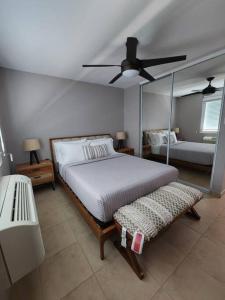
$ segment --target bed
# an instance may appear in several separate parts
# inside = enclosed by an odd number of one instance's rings
[[[210,172],[212,168],[214,158],[215,148],[215,144],[203,143],[192,142],[184,141],[178,141],[170,145],[170,163],[177,166],[183,166],[196,169]],[[158,161],[165,161],[167,153],[167,142],[166,144],[156,145],[151,145],[149,151],[145,157],[151,159]]]
[[[112,220],[114,212],[121,207],[132,202],[138,198],[153,191],[159,187],[177,179],[178,171],[174,167],[128,155],[119,153],[114,153],[106,157],[78,162],[72,162],[63,164],[57,162],[55,152],[56,146],[55,142],[81,139],[85,138],[89,140],[107,138],[111,135],[98,135],[96,136],[88,136],[65,138],[54,138],[50,139],[50,143],[51,151],[56,177],[73,200],[87,222],[91,227],[98,238],[100,243],[100,257],[104,259],[104,241],[115,231],[115,225]]]

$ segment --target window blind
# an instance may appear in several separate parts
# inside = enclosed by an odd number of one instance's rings
[[[203,103],[204,106],[203,111],[203,116],[202,131],[218,131],[219,122],[220,110],[221,104],[221,100],[219,99],[215,100],[205,101]]]

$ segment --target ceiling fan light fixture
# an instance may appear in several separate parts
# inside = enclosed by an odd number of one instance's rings
[[[135,69],[129,69],[125,70],[122,72],[123,76],[128,77],[128,78],[135,77],[139,75],[139,70]]]

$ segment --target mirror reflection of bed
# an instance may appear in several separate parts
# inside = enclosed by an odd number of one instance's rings
[[[215,144],[207,143],[203,143],[188,141],[184,138],[180,138],[180,131],[178,127],[171,130],[170,137],[170,147],[169,164],[174,166],[178,168],[179,172],[179,179],[207,188],[209,187],[210,183],[213,160],[215,149]],[[167,145],[168,130],[164,129],[159,130],[147,130],[142,133],[147,141],[145,148],[148,148],[148,154],[146,151],[143,156],[148,159],[160,162],[166,163]],[[157,135],[157,139],[162,140],[153,146],[151,141],[155,139]]]
[[[225,74],[224,56],[223,56],[174,73],[173,94],[171,98],[171,88],[172,84],[171,75],[149,84],[144,85],[142,91],[143,115],[142,117],[143,149],[142,153],[144,158],[169,164],[178,168],[179,172],[179,179],[205,188],[209,189],[218,133],[220,112],[222,101],[222,96]],[[209,85],[215,88],[214,92],[207,90],[203,92]],[[170,135],[168,129],[171,128]]]

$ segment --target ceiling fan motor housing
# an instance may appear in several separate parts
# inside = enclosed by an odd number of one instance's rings
[[[122,61],[121,66],[121,74],[122,72],[123,76],[128,77],[134,77],[138,76],[140,72],[139,67],[136,63],[130,62],[126,59]]]
[[[121,66],[121,71],[123,72],[127,70],[131,70],[132,69],[140,71],[139,70],[139,65],[138,67],[137,63],[133,63],[128,61],[128,59],[127,61],[126,59],[122,61]]]
[[[215,77],[208,77],[207,80],[209,83],[209,85],[204,89],[203,89],[202,93],[203,95],[207,95],[214,94],[216,92],[216,88],[215,87],[211,85],[211,81],[214,80]]]
[[[209,86],[204,89],[203,89],[202,93],[203,95],[214,94],[216,92],[216,88],[210,85]]]

